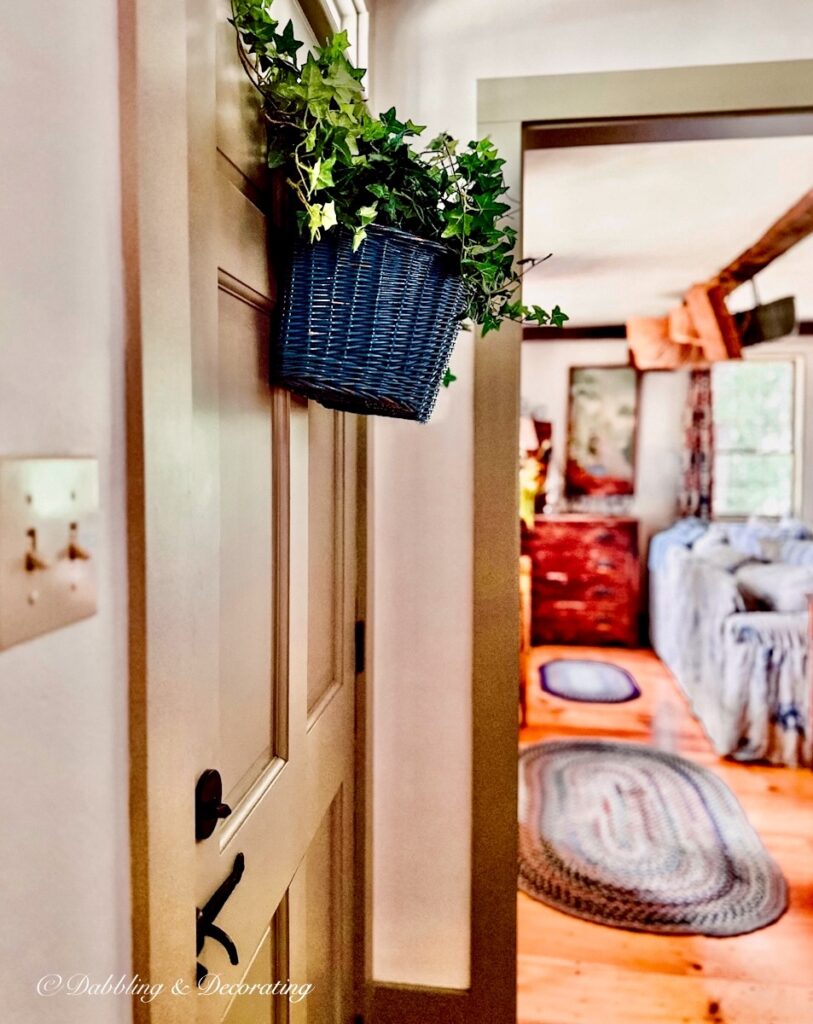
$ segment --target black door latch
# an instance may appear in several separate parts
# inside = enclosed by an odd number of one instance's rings
[[[228,955],[230,963],[236,966],[239,962],[237,948],[227,933],[213,923],[242,878],[245,867],[245,858],[243,853],[237,853],[231,872],[221,884],[202,909],[196,908],[197,955],[199,956],[203,948],[206,938],[211,938],[221,943]],[[208,974],[206,967],[198,961],[197,966],[197,985],[201,984]]]
[[[195,821],[196,841],[199,842],[210,837],[214,831],[218,821],[231,815],[231,808],[222,802],[223,792],[222,780],[219,772],[214,769],[206,769],[197,781],[195,792]]]

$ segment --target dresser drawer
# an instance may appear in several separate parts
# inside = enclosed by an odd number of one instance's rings
[[[579,619],[602,620],[618,619],[627,622],[635,616],[637,604],[627,596],[621,594],[614,600],[605,600],[601,601],[581,599],[536,599],[533,610],[543,616],[552,616],[561,617],[567,615],[571,615]]]
[[[603,572],[622,571],[637,563],[637,529],[615,529],[604,526],[578,527],[568,524],[562,527],[546,525],[538,528],[526,542],[524,548],[540,571],[565,571],[571,576],[588,575],[597,571]]]
[[[635,610],[629,603],[615,604],[593,604],[585,602],[548,602],[534,607],[532,637],[532,643],[536,645],[552,643],[593,644],[613,643],[633,646],[637,641],[637,624],[635,618]]]
[[[624,521],[619,523],[603,520],[569,521],[551,521],[544,518],[538,519],[535,528],[527,540],[531,546],[537,545],[552,549],[567,551],[577,545],[583,548],[590,547],[609,548],[627,551],[637,554],[637,541],[638,529],[636,521]]]
[[[626,577],[616,578],[610,575],[588,574],[571,575],[564,571],[549,570],[535,575],[533,580],[532,593],[535,601],[579,601],[591,604],[600,603],[610,603],[619,604],[629,600],[630,592]]]
[[[626,578],[628,573],[637,565],[637,559],[630,553],[619,549],[601,548],[586,548],[576,544],[567,551],[539,548],[529,553],[532,559],[534,577],[554,578],[560,576],[565,576],[570,579],[587,579],[599,574],[603,576],[617,574]]]
[[[584,561],[585,572],[592,576],[605,576],[622,578],[626,579],[637,564],[636,559],[628,553],[620,550],[594,548],[589,550]]]
[[[577,547],[566,553],[539,549],[532,554],[532,569],[534,582],[541,581],[554,585],[576,580],[599,580],[605,584],[612,584],[613,580],[624,585],[636,577],[638,569],[638,561],[631,553],[613,549],[582,549]]]

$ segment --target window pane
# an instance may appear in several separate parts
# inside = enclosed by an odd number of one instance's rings
[[[716,451],[775,452],[791,452],[793,445],[793,363],[789,361],[770,361],[732,362],[716,364],[712,370],[715,446]]]
[[[715,469],[713,502],[715,516],[743,516],[753,514],[771,516],[786,515],[792,513],[793,483],[793,455],[758,455],[717,452],[715,459]]]

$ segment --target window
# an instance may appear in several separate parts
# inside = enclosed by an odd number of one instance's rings
[[[714,436],[714,474],[713,511],[715,516],[732,517],[753,515],[779,516],[792,514],[794,507],[795,363],[791,360],[754,360],[717,363],[712,368]]]

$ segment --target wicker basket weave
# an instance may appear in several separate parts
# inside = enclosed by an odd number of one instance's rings
[[[447,248],[392,228],[369,226],[366,239],[354,254],[349,231],[333,231],[314,244],[296,243],[291,264],[291,271],[281,306],[278,342],[271,357],[274,381],[329,408],[364,414],[428,421],[459,329],[464,307],[464,288]]]

